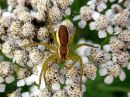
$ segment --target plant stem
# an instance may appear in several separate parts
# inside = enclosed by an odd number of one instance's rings
[[[102,84],[98,84],[100,85],[97,85],[97,89],[98,88],[105,91],[116,92],[130,92],[130,88],[123,87],[115,86],[110,86]]]

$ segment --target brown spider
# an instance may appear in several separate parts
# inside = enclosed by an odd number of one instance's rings
[[[62,25],[60,25],[59,29],[56,33],[56,35],[53,29],[51,20],[49,14],[48,7],[47,10],[47,15],[49,23],[53,38],[55,46],[50,45],[46,43],[32,43],[27,46],[30,46],[43,45],[50,49],[51,50],[55,52],[55,53],[49,56],[44,62],[42,66],[42,68],[39,78],[39,87],[41,83],[42,74],[45,80],[46,83],[46,81],[45,77],[46,71],[48,68],[48,66],[49,62],[58,59],[56,60],[60,62],[57,63],[65,62],[67,60],[73,60],[75,64],[79,59],[80,65],[80,88],[82,91],[82,82],[83,68],[83,64],[82,60],[80,56],[74,53],[76,49],[77,49],[83,46],[87,46],[94,47],[94,46],[85,43],[76,45],[74,49],[72,50],[71,44],[73,41],[76,31],[76,29],[75,29],[73,34],[69,37],[69,34],[66,26]]]

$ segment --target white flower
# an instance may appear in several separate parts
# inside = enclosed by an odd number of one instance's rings
[[[68,16],[72,15],[71,14],[71,9],[69,8],[68,7],[65,11],[65,15]]]
[[[124,12],[122,12],[117,14],[116,14],[112,20],[112,24],[114,25],[125,26],[128,20],[128,14]]]
[[[103,46],[103,49],[105,52],[109,52],[111,49],[109,44],[107,44]]]
[[[6,77],[5,82],[9,84],[13,82],[15,80],[14,76],[8,76],[10,77]]]
[[[97,20],[100,16],[101,14],[97,12],[93,12],[92,14],[92,18],[95,20]]]
[[[84,85],[82,85],[82,92],[86,92],[86,86]]]
[[[74,80],[67,78],[65,83],[67,84],[65,85],[70,85],[74,82],[72,81]]]
[[[80,9],[80,18],[85,21],[87,22],[88,21],[92,18],[91,13],[92,15],[92,10],[87,6],[82,6]]]
[[[86,83],[87,79],[85,75],[83,75],[82,78],[82,83]]]
[[[58,83],[53,83],[52,85],[52,89],[55,90],[59,90],[60,88],[60,84]]]
[[[37,86],[36,85],[32,85],[34,86],[31,86],[30,90],[31,94],[35,95],[39,95],[40,92]]]
[[[109,53],[104,53],[104,59],[106,60],[110,60],[111,58],[111,54]]]
[[[126,75],[124,71],[122,69],[119,76],[119,77],[121,81],[124,81],[126,77]]]
[[[29,92],[23,92],[22,95],[22,97],[30,97]]]
[[[113,27],[112,26],[108,26],[107,28],[107,32],[110,34],[113,34],[114,30],[113,32]]]
[[[92,79],[93,81],[96,77],[96,73],[97,69],[93,64],[86,64],[88,65],[84,66],[83,70],[83,74],[88,78]]]
[[[84,56],[85,57],[82,57],[83,64],[87,64],[89,61],[89,59],[88,58]]]
[[[130,92],[127,93],[128,97],[130,97]]]
[[[3,92],[5,92],[5,89],[6,85],[4,84],[0,84],[0,93]]]
[[[64,9],[68,8],[69,4],[70,6],[72,2],[71,0],[56,0],[57,6],[62,9]]]
[[[111,84],[113,82],[114,78],[111,76],[107,76],[104,80],[105,83],[107,84]]]
[[[60,83],[63,84],[65,83],[65,79],[64,76],[61,76],[60,79]],[[63,71],[62,74],[64,73]]]
[[[25,79],[26,85],[30,85],[34,83],[35,81],[35,77],[36,76],[32,75],[30,76]]]
[[[88,25],[90,26],[90,30],[95,30],[96,29],[96,25],[95,22],[92,22]]]
[[[96,11],[101,12],[103,11],[107,8],[106,1],[104,0],[99,1],[97,0],[91,0],[87,2],[87,5],[94,10],[98,10]]]
[[[77,53],[79,54],[77,55],[84,56],[84,50],[88,47],[85,46],[83,46],[79,48],[76,50],[76,54]],[[86,40],[85,39],[81,39],[79,40],[77,46],[79,44],[86,43]]]
[[[25,85],[25,81],[24,80],[20,80],[17,82],[17,86],[20,87]]]
[[[80,15],[75,16],[73,17],[73,21],[76,21],[80,19]]]
[[[104,31],[106,30],[100,30],[98,33],[99,38],[105,38],[107,35],[108,34]]]
[[[29,21],[30,22],[32,18],[31,19],[31,14],[29,12],[23,11],[23,12],[19,14],[19,20],[24,22],[28,22]]]
[[[86,25],[86,22],[84,20],[80,20],[78,23],[78,26],[82,29],[84,29]]]
[[[107,69],[105,68],[100,68],[99,71],[99,75],[101,76],[105,76],[107,73]]]
[[[43,54],[39,49],[35,48],[33,49],[31,49],[33,50],[29,52],[29,56],[30,60],[32,63],[33,64],[35,65],[41,63],[43,59]]]
[[[130,61],[127,66],[127,69],[130,70]]]
[[[107,36],[107,32],[110,34],[114,33],[113,32],[113,28],[110,26],[108,18],[104,15],[103,15],[99,16],[99,17],[95,19],[95,21],[90,23],[90,29],[93,30],[97,30],[98,32],[99,39],[100,38],[105,38]]]
[[[13,62],[15,62],[21,66],[25,66],[23,65],[26,64],[27,60],[27,52],[23,50],[16,50],[14,53]]]
[[[2,77],[0,77],[0,84],[4,82],[4,78]]]
[[[85,56],[89,56],[91,52],[91,48],[86,48],[84,51]]]

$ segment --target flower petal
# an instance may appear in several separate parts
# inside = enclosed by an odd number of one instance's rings
[[[4,78],[0,77],[0,84],[4,82]]]
[[[106,52],[112,51],[111,50],[110,46],[111,45],[107,44],[103,46],[103,50]]]
[[[101,76],[105,76],[107,73],[107,69],[106,68],[103,68],[99,69],[99,75]]]
[[[96,12],[95,11],[92,15],[92,17],[95,21],[96,20],[100,17],[100,13]]]
[[[5,81],[7,82],[5,83],[9,83],[7,84],[11,83],[15,80],[14,76],[8,76],[10,77],[6,77]]]
[[[107,35],[106,31],[104,30],[100,30],[98,33],[99,38],[105,38]]]
[[[112,26],[108,26],[107,29],[107,31],[109,34],[113,34],[113,27]]]
[[[24,80],[20,80],[17,82],[17,86],[20,87],[25,85],[25,81]]]
[[[23,92],[22,95],[22,97],[30,97],[29,92]]]
[[[0,93],[3,92],[5,92],[5,89],[6,85],[4,84],[0,84]]]
[[[127,66],[127,69],[130,70],[130,61]]]
[[[60,84],[58,83],[53,83],[52,85],[52,89],[55,90],[59,90],[60,88]]]
[[[80,15],[76,15],[78,16],[74,16],[73,21],[78,21],[80,19]]]
[[[123,81],[125,80],[126,76],[125,72],[122,70],[121,71],[121,72],[119,76],[120,80]]]
[[[96,29],[96,25],[95,22],[92,22],[88,25],[90,26],[90,30],[95,30]]]
[[[86,25],[86,21],[82,20],[81,19],[78,23],[78,26],[82,29],[84,29]]]
[[[65,15],[68,16],[72,15],[71,14],[71,9],[69,8],[68,7],[65,11]]]
[[[114,78],[111,76],[107,76],[104,80],[105,83],[107,84],[111,84],[113,82]]]

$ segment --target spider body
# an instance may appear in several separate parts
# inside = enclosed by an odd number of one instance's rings
[[[68,44],[69,40],[69,34],[67,29],[66,26],[62,25],[59,27],[59,29],[56,36],[57,37],[57,41],[59,45],[58,50],[59,55],[60,59],[64,61],[65,60],[66,60],[68,52],[69,52]]]
[[[75,49],[70,48],[72,47],[70,46],[73,41],[76,31],[76,28],[73,33],[73,35],[72,33],[69,37],[69,33],[67,27],[63,25],[60,26],[58,32],[55,33],[53,29],[52,22],[49,15],[48,7],[47,6],[47,11],[46,11],[48,19],[48,20],[50,27],[51,33],[53,37],[54,43],[55,46],[50,45],[46,43],[32,43],[27,46],[30,46],[43,45],[51,50],[55,52],[55,53],[51,55],[44,61],[42,66],[42,70],[39,77],[39,87],[41,83],[41,79],[43,75],[44,78],[46,83],[46,77],[45,79],[46,71],[49,67],[48,65],[50,61],[55,60],[56,60],[60,61],[56,63],[63,62],[64,62],[68,60],[72,60],[74,61],[74,65],[78,60],[80,63],[80,88],[82,92],[82,81],[83,69],[83,65],[82,58],[78,55],[75,53],[76,54],[71,53],[73,52],[77,49],[83,46],[87,46],[94,47],[94,46],[85,43],[76,45],[75,48],[73,47]],[[72,66],[67,69],[69,69],[73,66],[72,64]],[[58,60],[59,58],[61,60]]]

